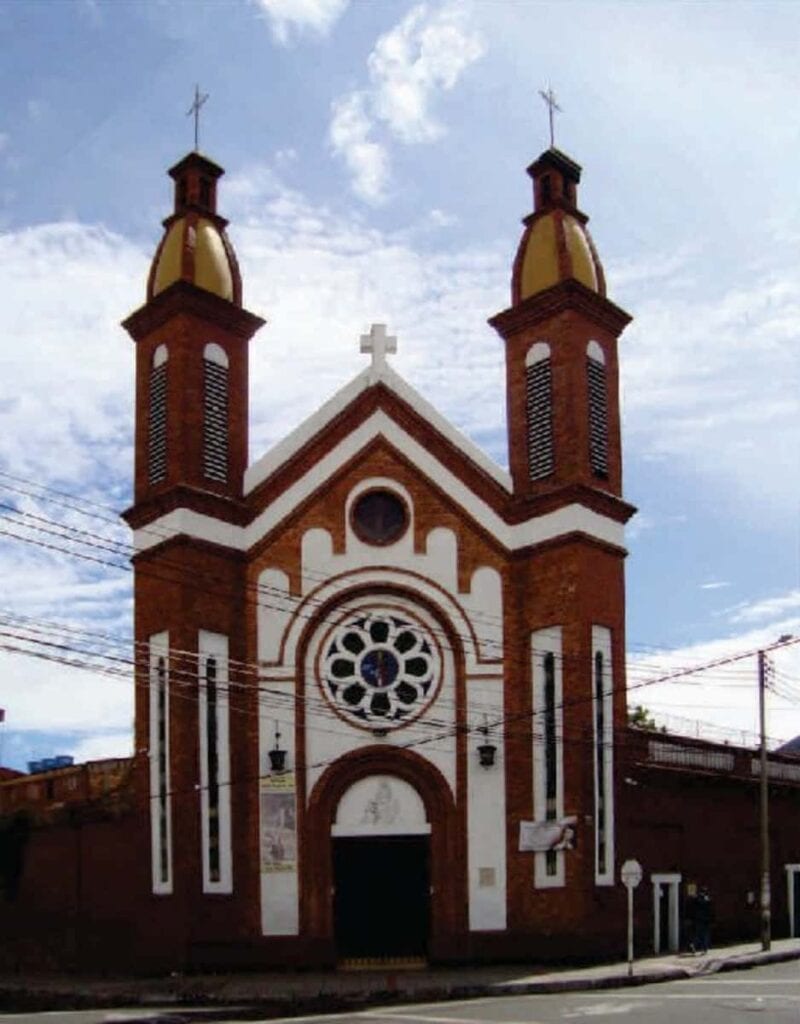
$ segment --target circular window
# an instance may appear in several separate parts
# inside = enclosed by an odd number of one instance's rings
[[[321,648],[319,666],[319,678],[324,693],[337,712],[353,723],[369,728],[389,729],[399,727],[419,715],[435,696],[440,676],[440,659],[437,645],[427,628],[404,614],[381,610],[356,613],[337,626]]]
[[[405,502],[396,494],[388,490],[377,489],[366,492],[356,499],[351,512],[351,520],[354,531],[361,540],[367,543],[377,545],[388,545],[399,539],[406,531],[408,524],[408,514]]]

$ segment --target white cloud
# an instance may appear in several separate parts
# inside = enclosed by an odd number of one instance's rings
[[[274,37],[282,45],[288,45],[291,41],[293,33],[298,35],[309,32],[322,36],[326,36],[348,6],[349,0],[254,0],[268,17]]]
[[[438,92],[451,90],[467,67],[482,56],[484,47],[481,37],[470,27],[465,8],[456,4],[447,4],[432,12],[424,3],[413,8],[397,26],[379,38],[368,60],[375,115],[403,142],[410,143],[430,141],[441,134],[442,128],[434,119],[430,108],[432,99]]]
[[[711,581],[700,584],[700,589],[705,590],[716,590],[726,588],[730,586],[730,583],[726,581]]]
[[[8,133],[0,132],[0,154],[7,148],[9,143],[10,137]]]
[[[755,623],[793,614],[800,615],[800,590],[794,590],[789,593],[738,606],[730,611],[730,621],[734,623]]]
[[[721,295],[706,284],[702,259],[688,257],[684,267],[675,269],[677,287],[661,286],[655,295],[635,289],[621,300],[636,311],[636,319],[623,337],[621,361],[624,395],[626,445],[629,453],[666,459],[703,479],[706,487],[722,484],[747,499],[731,505],[737,515],[748,509],[760,517],[795,504],[800,469],[800,392],[798,388],[797,332],[800,321],[800,283],[791,274],[766,270],[745,274],[740,282]]]
[[[344,159],[351,173],[354,192],[368,202],[377,203],[384,199],[389,177],[388,156],[385,147],[371,139],[372,123],[366,112],[367,94],[357,91],[348,94],[334,101],[329,136],[334,151]]]
[[[770,647],[785,633],[800,635],[800,613],[790,617],[779,616],[755,629],[689,645],[679,649],[628,653],[628,703],[631,708],[640,703],[650,710],[657,723],[676,733],[749,746],[757,743],[758,721],[758,683],[757,650]],[[785,646],[771,652],[769,658],[776,671],[774,689],[769,696],[768,736],[773,747],[800,734],[800,702],[795,694],[780,681],[800,675],[800,644]],[[658,682],[653,680],[712,662],[724,662],[704,671]],[[738,657],[748,651],[753,653],[743,658]]]
[[[120,679],[102,676],[90,671],[40,660],[31,656],[0,651],[0,707],[6,708],[6,728],[23,731],[49,731],[61,733],[72,731],[125,731],[130,729],[133,721],[133,679]]]
[[[68,745],[67,752],[72,755],[77,763],[109,758],[128,757],[132,755],[132,735],[129,730],[124,732],[112,732],[76,738],[72,743]]]
[[[470,26],[465,7],[450,2],[432,11],[424,4],[416,5],[400,23],[379,38],[367,61],[370,87],[351,91],[333,102],[330,136],[333,151],[344,159],[353,177],[354,192],[373,203],[384,198],[389,177],[388,141],[395,139],[405,144],[431,142],[445,131],[433,115],[432,106],[437,95],[454,88],[465,69],[481,57],[484,51],[482,37]],[[379,132],[386,140],[374,138]]]

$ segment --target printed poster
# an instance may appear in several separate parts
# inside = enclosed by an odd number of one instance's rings
[[[260,783],[261,854],[261,872],[288,872],[297,870],[296,800],[294,772],[287,772],[266,777]]]

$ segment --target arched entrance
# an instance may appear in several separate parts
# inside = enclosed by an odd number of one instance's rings
[[[347,906],[347,892],[337,906],[335,872],[354,850],[352,873],[357,881],[348,883],[340,871],[338,883],[356,887],[367,869],[359,872],[355,858],[363,856],[371,871],[384,866],[382,878],[390,888],[399,863],[403,867],[403,844],[407,847],[406,871],[412,873],[421,862],[428,885],[424,911],[427,922],[427,956],[433,962],[454,958],[462,949],[467,926],[466,846],[466,826],[463,807],[457,808],[450,787],[438,769],[418,753],[387,745],[373,745],[344,755],[327,768],[312,791],[305,815],[305,848],[314,853],[302,859],[301,916],[303,934],[321,944],[332,961],[346,958],[338,947],[350,940],[336,929],[335,912]],[[375,957],[394,955],[379,950],[376,942],[364,956]],[[391,930],[392,924],[384,912],[383,931]],[[390,781],[389,793],[379,787],[384,777]],[[368,840],[359,846],[343,841]],[[400,805],[399,813],[394,814],[396,800]],[[361,893],[369,892],[364,881]],[[416,892],[423,888],[418,878]],[[421,927],[412,933],[419,937]]]
[[[381,774],[364,777],[353,784],[340,799],[331,831],[333,858],[333,926],[335,946],[338,958],[426,957],[428,953],[430,922],[430,826],[421,797],[409,783],[394,775]]]

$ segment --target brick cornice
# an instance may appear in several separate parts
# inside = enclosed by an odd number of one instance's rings
[[[121,324],[136,342],[148,335],[170,318],[182,314],[189,314],[214,323],[243,340],[248,340],[266,321],[260,317],[187,281],[180,280],[175,282],[125,319]]]
[[[559,509],[572,504],[577,504],[624,524],[637,512],[636,507],[609,492],[587,486],[580,483],[573,483],[556,488],[546,493],[525,497],[519,497],[512,499],[506,518],[510,523],[518,523]]]
[[[572,531],[514,551],[510,555],[513,562],[524,561],[533,555],[567,546],[578,544],[590,546],[612,555],[625,558],[629,554],[626,549],[580,531]]]
[[[140,528],[177,509],[187,509],[239,527],[247,524],[248,518],[246,507],[243,503],[225,496],[184,485],[178,485],[134,504],[122,513],[122,518],[134,529]]]
[[[248,558],[247,553],[222,545],[182,533],[169,537],[153,546],[135,553],[130,559],[133,564],[145,563],[151,560],[161,560],[165,554],[184,548],[200,549],[212,555],[222,558],[228,562],[237,562],[245,565]],[[189,586],[195,586],[196,582],[190,582]]]
[[[529,328],[533,327],[566,311],[578,311],[602,328],[617,336],[632,319],[630,315],[612,302],[574,279],[570,278],[530,297],[490,318],[488,322],[504,339],[517,335]]]

